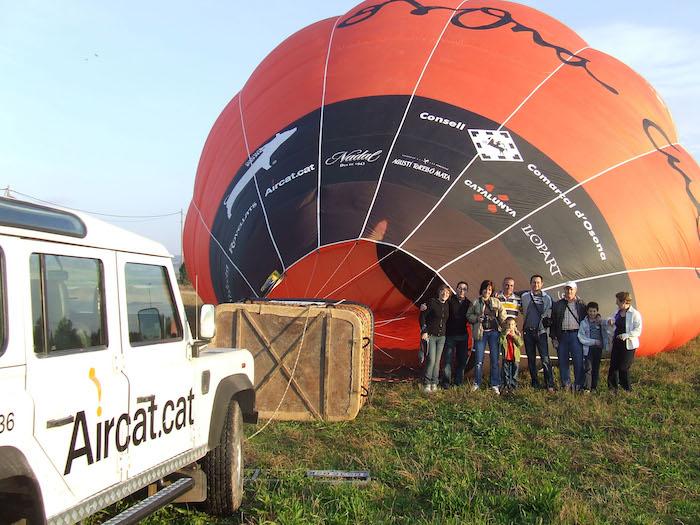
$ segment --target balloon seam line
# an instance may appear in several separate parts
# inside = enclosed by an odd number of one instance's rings
[[[388,151],[376,186],[375,191],[359,235],[361,237],[365,230],[378,195],[379,191],[389,160],[404,124],[416,93],[424,75],[441,41],[451,22],[452,16],[449,16],[428,57],[418,78],[408,102],[401,121],[395,134],[390,147]],[[460,4],[457,9],[461,8],[461,6],[469,0],[463,0]]]
[[[324,299],[327,298],[337,291],[341,290],[360,277],[378,265],[384,260],[390,256],[398,250],[394,248],[394,250],[369,266],[356,275],[327,294],[323,296]]]
[[[532,211],[528,213],[489,239],[472,248],[466,252],[446,263],[437,270],[440,271],[451,265],[500,237],[525,220],[577,189],[587,183],[592,181],[605,174],[624,165],[659,151],[657,149],[653,149],[646,152],[627,159],[596,174],[578,183],[573,186]],[[666,145],[663,149],[674,145]]]
[[[378,244],[382,244],[395,247],[392,251],[377,261],[373,263],[358,274],[353,277],[324,296],[326,298],[337,291],[343,288],[378,265],[384,260],[395,253],[399,250],[413,258],[435,273],[428,285],[428,288],[436,276],[439,277],[447,285],[446,281],[439,272],[430,265],[413,254],[396,245],[385,242],[372,239],[362,238],[358,238],[357,241],[362,240]],[[420,298],[427,291],[427,287],[419,297]]]
[[[320,249],[321,242],[320,221],[320,202],[322,158],[322,144],[323,136],[324,116],[327,82],[328,67],[330,58],[332,44],[335,31],[340,17],[337,17],[330,34],[326,58],[324,68],[322,95],[320,111],[319,139],[318,150],[318,171],[317,194],[317,249]]]
[[[328,284],[337,273],[338,271],[343,265],[347,259],[354,250],[358,243],[356,239],[349,251],[348,251],[342,261],[337,265],[335,269],[331,275],[321,287],[316,292],[315,296],[318,296],[322,291]]]
[[[274,236],[272,232],[267,213],[265,204],[263,200],[260,192],[256,173],[253,173],[253,178],[259,202],[260,202],[264,217],[269,236],[275,250],[282,266],[283,273],[286,272],[286,266],[279,250]],[[239,94],[239,112],[242,131],[248,159],[249,163],[251,160],[251,154],[242,110],[243,100],[243,93],[244,85]]]
[[[294,262],[287,266],[286,270],[287,272],[293,268],[293,267],[304,259],[312,253],[317,251],[321,248],[315,248],[303,255],[296,260]],[[322,246],[323,248],[327,247],[336,246],[341,244],[354,242],[358,239],[354,238],[346,239],[325,244]]]
[[[403,241],[398,246],[403,246],[422,226],[430,217],[465,174],[479,156],[477,152],[437,202],[430,210],[427,214]],[[561,63],[528,94],[503,122],[499,126],[496,131],[500,131],[538,90],[552,77],[562,68],[563,68],[570,59]],[[588,48],[588,46],[586,46],[575,52],[573,56]]]
[[[210,236],[214,241],[228,260],[244,280],[250,289],[256,297],[260,297],[259,296],[248,280],[244,274],[236,264],[231,259],[226,251],[212,232],[207,225],[204,219],[200,210],[194,200],[192,200],[192,204],[197,211],[200,220],[202,224],[207,231]]]
[[[310,276],[307,282],[307,285],[303,297],[307,297],[308,292],[317,268],[318,260],[320,256],[317,250],[314,256],[314,265]]]
[[[692,267],[670,267],[666,266],[664,267],[655,267],[635,269],[630,269],[587,277],[575,280],[579,283],[603,278],[612,277],[625,274],[646,272],[655,271],[673,270],[686,271],[698,271],[700,268]],[[563,286],[564,282],[544,288],[543,291],[554,289]]]

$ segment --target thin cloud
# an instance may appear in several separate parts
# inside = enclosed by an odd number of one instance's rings
[[[700,40],[696,35],[682,29],[641,25],[626,23],[617,23],[596,27],[591,27],[578,30],[580,34],[587,40],[590,46],[607,53],[622,61],[640,74],[655,87],[662,97],[691,96],[700,92],[700,56],[697,51]]]
[[[700,44],[699,37],[683,29],[625,23],[615,23],[596,27],[581,28],[577,31],[592,47],[611,55],[629,66],[645,78],[654,88],[668,106],[676,122],[681,141],[696,159],[700,159],[700,111],[696,109],[698,96],[700,92],[700,55],[698,51]]]

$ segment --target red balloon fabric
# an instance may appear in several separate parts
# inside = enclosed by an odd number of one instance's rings
[[[409,363],[418,344],[417,306],[444,282],[469,281],[473,298],[481,280],[513,276],[517,288],[527,288],[530,274],[542,274],[551,295],[558,296],[565,281],[576,280],[581,298],[598,301],[604,314],[614,311],[616,291],[630,291],[645,320],[640,355],[678,347],[700,332],[700,310],[677,299],[700,296],[700,167],[679,143],[668,109],[647,81],[613,57],[591,48],[570,29],[541,12],[512,2],[439,0],[430,4],[412,0],[369,0],[341,16],[312,24],[281,43],[258,67],[215,122],[202,153],[184,233],[185,261],[204,301],[219,303],[250,297],[343,299],[366,303],[375,311],[376,358],[387,363]]]

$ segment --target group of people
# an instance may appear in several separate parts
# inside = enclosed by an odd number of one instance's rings
[[[480,285],[478,298],[472,302],[467,298],[468,284],[462,280],[456,284],[455,295],[447,284],[440,285],[437,295],[420,306],[420,321],[424,367],[424,392],[437,391],[439,383],[444,388],[463,385],[468,361],[474,358],[474,379],[472,389],[477,390],[482,387],[485,352],[488,344],[490,357],[490,387],[497,395],[504,389],[511,391],[516,388],[521,354],[525,349],[531,383],[534,388],[540,388],[537,363],[538,353],[543,374],[543,387],[554,393],[554,375],[549,354],[547,332],[557,353],[561,389],[590,393],[597,388],[603,351],[610,349],[610,364],[607,381],[610,390],[631,390],[629,372],[642,330],[642,316],[632,305],[632,298],[629,292],[616,293],[617,311],[607,319],[602,319],[597,302],[585,303],[577,294],[577,285],[573,280],[565,283],[563,297],[556,301],[542,289],[544,279],[540,274],[530,277],[530,290],[516,293],[514,278],[505,277],[501,291],[495,294],[493,282],[485,279]],[[569,373],[572,361],[574,374],[573,384]],[[522,318],[522,333],[517,326]]]

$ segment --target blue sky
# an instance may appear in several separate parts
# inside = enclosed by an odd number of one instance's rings
[[[157,0],[146,2],[0,0],[0,186],[70,207],[118,215],[154,215],[187,210],[202,146],[215,119],[261,60],[290,34],[317,20],[344,13],[360,2],[337,0],[243,2],[239,0],[190,2]],[[548,13],[578,32],[591,46],[612,54],[644,76],[657,90],[672,111],[683,145],[700,161],[700,4],[697,0],[584,2],[580,1],[528,0],[521,2]],[[109,221],[163,242],[174,255],[180,252],[178,215],[150,220],[113,218]]]

